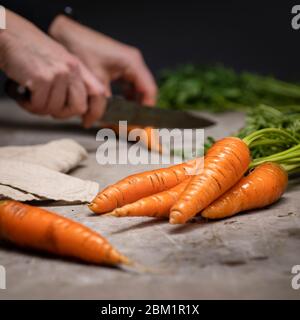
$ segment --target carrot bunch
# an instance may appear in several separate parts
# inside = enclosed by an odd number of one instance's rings
[[[189,177],[189,173],[193,168],[195,166],[196,160],[191,160],[191,161],[173,166],[131,175],[121,180],[115,184],[107,187],[97,195],[93,201],[89,204],[89,208],[95,213],[100,214],[110,212],[115,209],[134,202],[145,197],[167,190],[174,187]]]
[[[234,137],[229,137],[219,140],[209,149],[204,158],[197,158],[181,164],[162,169],[149,171],[129,176],[113,185],[109,186],[99,193],[89,206],[92,211],[98,214],[109,213],[117,217],[123,217],[144,216],[162,218],[168,218],[171,224],[180,224],[184,223],[200,213],[204,218],[215,219],[228,217],[243,211],[264,207],[270,205],[279,199],[284,192],[288,182],[288,173],[292,173],[300,170],[300,142],[285,130],[268,128],[257,131],[242,139]],[[0,204],[0,238],[16,244],[20,246],[48,252],[62,256],[79,259],[90,263],[114,265],[130,263],[129,259],[121,254],[110,245],[108,241],[99,234],[76,222],[40,208],[34,207],[10,200],[2,200]],[[257,158],[251,161],[251,147],[260,145],[284,143],[289,146],[286,150],[261,158]],[[198,164],[204,162],[202,171],[198,172]]]
[[[288,179],[287,173],[300,169],[300,142],[283,130],[279,129],[263,129],[253,133],[245,138],[227,137],[216,142],[208,151],[205,156],[203,169],[198,174],[190,175],[191,167],[195,165],[196,159],[176,166],[141,173],[130,176],[105,189],[99,193],[89,206],[92,211],[98,214],[109,213],[115,217],[143,216],[169,218],[170,224],[183,224],[200,213],[204,217],[213,219],[227,217],[242,211],[263,207],[269,205],[278,200],[285,190]],[[291,148],[264,158],[256,159],[251,162],[251,147],[255,145],[277,143],[281,140],[290,141]],[[249,169],[255,169],[249,173]]]

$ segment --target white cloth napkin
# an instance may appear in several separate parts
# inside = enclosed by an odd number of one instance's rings
[[[87,157],[87,152],[83,147],[74,141],[69,139],[62,139],[53,141],[44,145],[26,146],[18,146],[0,147],[0,198],[8,198],[21,201],[42,200],[61,200],[67,202],[88,202],[92,200],[99,190],[99,186],[96,182],[79,179],[61,172],[67,172],[74,168],[83,160]]]

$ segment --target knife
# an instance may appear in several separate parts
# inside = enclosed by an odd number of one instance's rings
[[[215,123],[209,119],[200,116],[196,116],[187,111],[171,110],[142,106],[135,102],[127,100],[119,96],[111,96],[107,101],[106,110],[102,119],[103,123],[116,124],[123,120],[127,121],[128,125],[151,126],[158,128],[177,128],[182,129],[197,128],[201,128],[213,125]],[[26,101],[30,99],[30,91],[26,88],[16,83],[15,81],[8,79],[5,84],[5,91],[7,95],[17,101]]]

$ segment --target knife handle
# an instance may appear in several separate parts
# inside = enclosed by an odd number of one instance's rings
[[[9,97],[17,101],[23,101],[21,102],[29,101],[31,96],[31,92],[25,87],[20,85],[16,82],[14,80],[8,79],[7,79],[5,83],[4,91]]]

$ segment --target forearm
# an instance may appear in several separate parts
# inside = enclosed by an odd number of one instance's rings
[[[5,39],[6,37],[5,31],[4,30],[0,30],[0,70],[4,71],[5,65],[5,58],[6,46],[7,40]]]
[[[72,0],[57,0],[47,1],[33,0],[25,2],[26,1],[12,0],[1,0],[1,5],[21,16],[27,19],[33,23],[46,33],[49,26],[54,19],[67,5],[72,6]]]
[[[71,30],[75,28],[76,30],[76,25],[77,23],[69,18],[63,15],[58,15],[52,22],[49,27],[48,31],[49,35],[61,43],[63,43],[67,42],[68,37],[72,36],[72,32]]]
[[[6,29],[0,31],[0,69],[6,72],[7,66],[6,61],[7,63],[7,58],[8,52],[10,52],[14,49],[12,49],[17,42],[21,40],[22,36],[24,38],[28,32],[31,32],[36,29],[34,25],[30,22],[17,14],[7,9],[6,10]]]
[[[11,11],[6,9],[6,22],[7,28],[3,30],[0,30],[0,69],[5,72],[6,66],[6,58],[8,50],[9,47],[11,42],[10,37],[11,39],[10,33],[13,32],[13,27],[15,16]]]
[[[88,36],[92,33],[99,34],[74,20],[62,14],[60,14],[53,20],[49,27],[48,32],[50,36],[70,49],[73,43],[78,43],[78,35],[83,38],[87,32]]]

